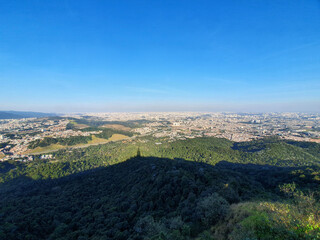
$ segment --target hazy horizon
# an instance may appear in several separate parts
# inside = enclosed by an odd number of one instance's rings
[[[213,105],[210,107],[204,104],[200,106],[187,107],[177,106],[171,106],[171,108],[158,106],[146,106],[146,105],[138,107],[138,106],[135,107],[115,105],[111,107],[96,107],[88,106],[86,107],[80,106],[68,108],[61,106],[57,106],[50,108],[42,107],[44,108],[4,108],[0,109],[0,111],[21,111],[40,112],[47,113],[68,114],[101,113],[127,113],[137,113],[168,112],[206,112],[210,113],[219,112],[242,113],[269,113],[273,112],[282,113],[320,113],[319,103],[316,107],[311,106],[307,108],[303,105],[297,108],[297,103],[293,103],[291,104],[286,104],[274,106],[274,104],[266,105],[262,107],[260,105],[252,106],[255,104],[249,104],[237,107],[233,106]]]

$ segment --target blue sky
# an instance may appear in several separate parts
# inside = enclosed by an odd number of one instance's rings
[[[309,111],[320,112],[320,0],[291,0],[273,1],[261,0],[187,1],[149,1],[14,1],[0,0],[0,82],[1,86],[0,103],[0,110],[27,110],[51,112],[124,111]]]

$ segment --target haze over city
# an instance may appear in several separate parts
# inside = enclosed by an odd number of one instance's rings
[[[0,52],[1,110],[21,110],[64,113],[71,112],[109,112],[178,111],[287,112],[320,112],[320,1],[258,1],[254,0],[240,1],[221,1],[162,1],[65,1],[61,2],[29,1],[0,1]]]

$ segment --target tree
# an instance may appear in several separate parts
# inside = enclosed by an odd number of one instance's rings
[[[217,193],[214,193],[204,198],[198,202],[196,210],[197,210],[197,214],[201,221],[202,222],[207,226],[217,223],[220,220],[224,219],[227,214],[229,210],[229,205],[227,201]]]

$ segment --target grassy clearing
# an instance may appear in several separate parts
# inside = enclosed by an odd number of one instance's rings
[[[92,140],[87,143],[90,144],[105,143],[109,141],[106,139],[101,138],[97,137],[94,135],[92,136]],[[76,146],[80,145],[84,145],[82,144],[79,144]]]
[[[121,134],[113,134],[109,139],[105,139],[97,137],[93,135],[92,138],[93,139],[86,144],[80,144],[72,146],[72,148],[77,148],[86,147],[88,146],[102,144],[107,143],[111,141],[115,141],[122,140],[127,138],[129,137]]]
[[[71,125],[72,123],[76,129],[83,129],[91,126],[87,125],[88,124],[80,124],[72,120],[71,122],[70,120]]]
[[[99,138],[94,135],[92,136],[92,140],[85,144],[79,144],[72,146],[65,146],[58,144],[52,144],[46,147],[38,147],[34,149],[30,150],[24,153],[27,154],[40,154],[52,152],[62,149],[69,148],[82,148],[94,145],[104,144],[113,141],[117,141],[122,140],[127,138],[129,137],[121,134],[114,134],[108,139]]]
[[[83,129],[91,126],[84,124],[77,124],[76,122],[75,127],[77,129]]]
[[[117,130],[128,131],[132,130],[131,129],[131,128],[124,126],[120,124],[106,124],[101,127],[115,129]]]
[[[50,152],[59,150],[60,149],[65,148],[67,147],[59,144],[51,144],[51,145],[44,147],[36,147],[35,149],[29,150],[25,153],[30,154],[38,154]]]
[[[121,134],[113,134],[111,138],[108,139],[108,141],[116,141],[125,139],[130,138],[128,136]]]

